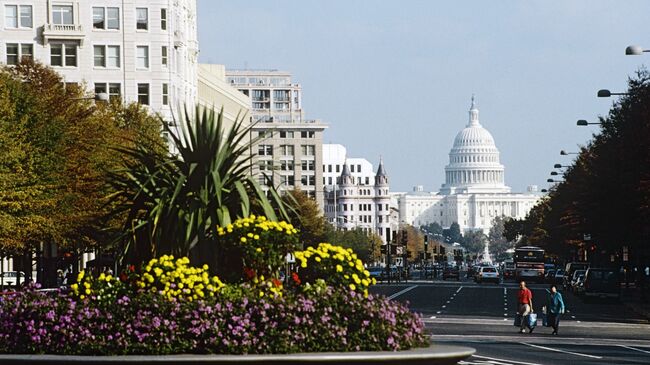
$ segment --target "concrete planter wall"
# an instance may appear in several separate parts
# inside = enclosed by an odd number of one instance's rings
[[[30,365],[34,364],[43,365],[65,364],[114,365],[172,364],[177,365],[200,365],[204,364],[217,365],[225,365],[242,364],[247,365],[262,364],[287,365],[318,364],[346,364],[351,363],[355,365],[387,364],[424,365],[439,365],[456,364],[474,353],[475,349],[464,347],[440,345],[434,345],[426,348],[395,352],[362,352],[340,353],[313,353],[278,355],[176,355],[154,356],[73,356],[51,355],[0,355],[0,364],[7,365],[11,364]]]

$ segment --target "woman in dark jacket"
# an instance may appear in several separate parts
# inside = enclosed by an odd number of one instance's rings
[[[554,335],[558,335],[558,329],[559,325],[560,315],[564,313],[565,307],[562,296],[557,290],[557,286],[553,285],[550,288],[550,290],[547,307],[547,318],[548,324],[555,330],[551,333]]]

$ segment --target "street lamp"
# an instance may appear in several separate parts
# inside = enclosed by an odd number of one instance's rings
[[[645,50],[641,47],[636,45],[631,45],[625,48],[625,55],[641,55],[645,52],[650,52],[650,50]]]
[[[573,154],[577,155],[580,153],[574,152],[568,152],[564,150],[561,150],[560,153],[560,155],[568,155]]]
[[[549,191],[546,189],[541,189],[542,194],[543,193],[547,193]]]
[[[577,121],[577,126],[597,125],[599,125],[602,123],[598,122],[589,122],[585,120],[582,119]]]
[[[558,180],[550,179],[551,178],[547,179],[547,182],[550,183],[560,183],[565,181],[563,180]]]
[[[606,89],[602,89],[597,92],[597,96],[600,97],[609,97],[613,95],[628,95],[628,93],[613,93]]]
[[[553,171],[549,174],[552,176],[558,176],[559,175],[558,172],[554,171]]]
[[[567,165],[555,164],[554,164],[554,168],[568,168],[571,167]]]

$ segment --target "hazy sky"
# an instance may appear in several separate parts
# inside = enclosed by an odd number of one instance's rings
[[[324,138],[324,143],[341,143],[347,147],[349,157],[365,157],[376,165],[381,154],[391,179],[391,191],[405,191],[422,184],[428,190],[437,190],[444,181],[444,170],[455,135],[466,125],[472,92],[476,94],[481,123],[494,137],[506,170],[506,184],[521,192],[531,183],[545,189],[553,163],[567,163],[571,160],[558,154],[560,150],[574,151],[588,140],[596,127],[576,127],[577,119],[594,120],[608,111],[613,100],[595,97],[598,89],[623,90],[629,75],[650,60],[649,56],[624,56],[626,45],[636,44],[650,48],[650,1],[457,1],[357,1],[351,0],[305,1],[230,1],[198,0],[200,62],[225,64],[229,68],[268,68],[290,71],[303,89],[303,106],[309,119],[321,119],[329,125]]]

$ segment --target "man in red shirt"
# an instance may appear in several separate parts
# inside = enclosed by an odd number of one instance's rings
[[[526,316],[532,312],[533,312],[532,293],[526,286],[525,281],[520,281],[520,289],[518,293],[518,297],[519,313],[521,317],[520,333],[525,333],[525,329],[527,326],[528,320],[527,322]],[[533,333],[534,327],[530,328],[530,333]]]

